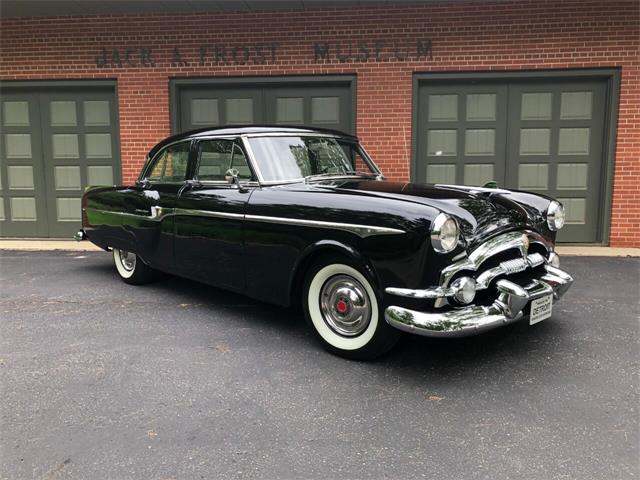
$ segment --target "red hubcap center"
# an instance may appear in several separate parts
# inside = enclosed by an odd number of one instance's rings
[[[341,300],[340,300],[336,303],[336,307],[339,313],[345,313],[347,310],[347,305],[345,301]]]

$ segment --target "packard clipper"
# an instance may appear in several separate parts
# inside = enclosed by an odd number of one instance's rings
[[[198,130],[169,137],[151,150],[135,185],[112,187],[89,187],[82,199],[83,228],[75,235],[112,252],[117,272],[127,284],[143,284],[151,279],[155,270],[172,273],[283,306],[301,304],[306,319],[316,337],[329,351],[349,358],[372,359],[393,347],[402,331],[431,337],[451,337],[475,334],[526,318],[531,325],[551,316],[553,304],[567,291],[574,279],[560,268],[554,238],[564,223],[564,207],[553,199],[525,192],[451,185],[431,185],[386,181],[356,137],[336,131],[278,126],[248,126]]]

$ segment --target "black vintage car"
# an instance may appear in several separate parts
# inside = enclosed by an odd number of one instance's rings
[[[150,280],[155,270],[173,273],[284,306],[302,303],[305,317],[318,339],[330,351],[351,358],[370,359],[392,348],[402,331],[429,336],[444,337],[474,334],[527,317],[531,325],[552,315],[552,304],[564,294],[574,279],[559,268],[559,258],[554,250],[556,231],[564,225],[564,208],[552,199],[525,192],[447,185],[427,185],[386,181],[356,137],[336,131],[276,126],[249,126],[198,130],[170,137],[151,150],[135,186],[89,187],[82,200],[83,228],[75,236],[112,251],[117,271],[125,282],[138,285]]]

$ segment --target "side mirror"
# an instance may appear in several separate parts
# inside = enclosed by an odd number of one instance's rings
[[[226,171],[225,176],[225,180],[229,183],[235,185],[238,189],[239,192],[243,193],[249,191],[242,186],[238,177],[239,172],[236,168],[231,168]]]

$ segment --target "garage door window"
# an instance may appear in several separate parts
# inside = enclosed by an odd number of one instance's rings
[[[353,105],[351,87],[343,82],[331,82],[323,85],[319,82],[287,84],[280,84],[212,86],[201,85],[197,86],[189,85],[179,89],[178,107],[179,117],[176,123],[178,132],[208,126],[258,124],[307,125],[353,132]]]

